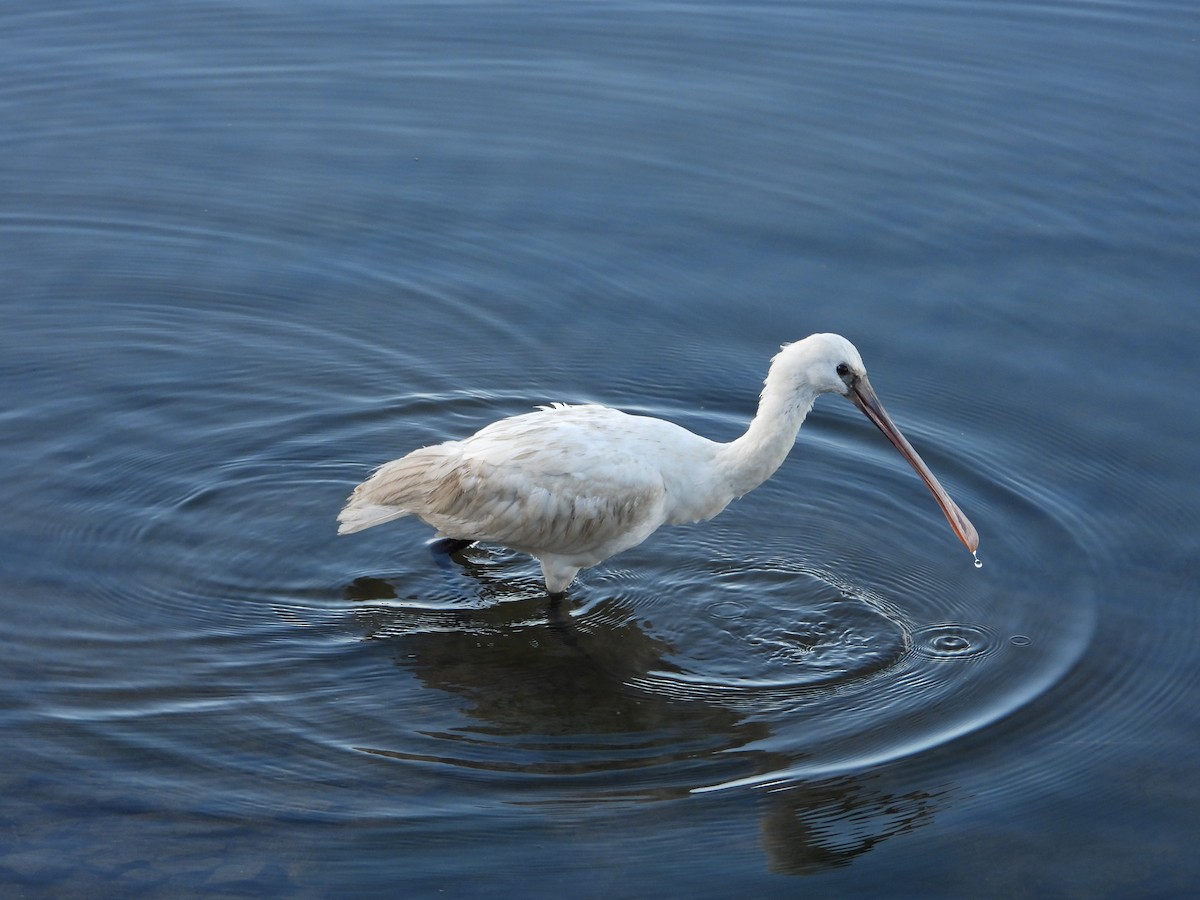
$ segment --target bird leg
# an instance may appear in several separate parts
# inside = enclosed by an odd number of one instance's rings
[[[580,647],[579,636],[575,630],[568,603],[566,601],[566,590],[559,592],[546,592],[549,600],[546,610],[548,630],[560,639],[564,645],[587,656],[587,652]]]

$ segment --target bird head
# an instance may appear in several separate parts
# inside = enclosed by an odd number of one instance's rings
[[[814,395],[824,393],[835,393],[845,396],[850,394],[856,379],[866,379],[866,371],[859,352],[849,341],[840,335],[824,333],[811,335],[799,341],[784,345],[772,362],[772,370],[779,373],[783,381],[797,391],[810,392]]]
[[[872,388],[860,355],[855,347],[846,339],[837,334],[815,334],[801,340],[784,346],[772,363],[772,376],[778,368],[782,380],[797,393],[813,397],[821,393],[838,393],[854,403],[888,439],[918,474],[932,493],[955,533],[966,547],[974,553],[978,546],[978,536],[975,528],[950,497],[889,416]]]

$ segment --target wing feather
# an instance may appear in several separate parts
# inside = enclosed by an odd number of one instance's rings
[[[639,542],[662,523],[666,490],[662,473],[651,463],[621,448],[628,443],[628,416],[604,407],[553,407],[494,423],[466,440],[422,448],[381,467],[353,492],[339,519],[344,534],[407,515],[415,515],[450,537],[499,543],[517,550],[599,559]]]

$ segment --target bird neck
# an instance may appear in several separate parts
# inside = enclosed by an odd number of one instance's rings
[[[719,455],[720,463],[734,496],[741,496],[763,483],[778,469],[792,448],[799,430],[817,395],[815,391],[786,389],[768,377],[756,414],[744,435],[723,446]]]

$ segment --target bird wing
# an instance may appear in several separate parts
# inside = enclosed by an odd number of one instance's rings
[[[639,542],[661,524],[666,490],[661,473],[653,464],[629,449],[630,416],[601,407],[554,407],[496,422],[466,440],[423,448],[384,466],[356,490],[347,509],[357,504],[379,510],[401,510],[394,515],[415,514],[450,537],[494,542],[522,551],[598,559]]]
[[[437,510],[444,520],[421,516],[449,535],[448,528],[462,529],[462,534],[530,552],[602,557],[639,542],[661,524],[665,490],[661,472],[650,462],[629,450],[634,417],[599,406],[558,406],[497,422],[461,443],[461,462],[456,471],[455,501]]]

